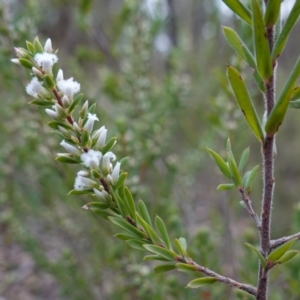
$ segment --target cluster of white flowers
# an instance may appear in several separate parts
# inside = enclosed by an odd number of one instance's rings
[[[119,177],[121,164],[117,161],[114,167],[111,162],[116,160],[116,156],[113,152],[109,151],[103,154],[101,151],[106,145],[107,130],[104,125],[100,129],[93,131],[94,123],[99,120],[96,114],[88,112],[89,104],[87,100],[81,108],[79,121],[77,122],[71,118],[68,108],[73,104],[73,96],[80,91],[80,84],[71,78],[65,80],[61,68],[57,73],[55,82],[53,79],[52,69],[54,64],[59,60],[52,48],[52,44],[49,38],[45,44],[42,53],[30,54],[27,50],[20,48],[15,48],[18,59],[11,60],[18,65],[22,64],[22,59],[31,62],[33,78],[26,88],[27,93],[40,101],[51,101],[52,108],[46,108],[45,111],[51,118],[58,122],[58,129],[66,138],[59,144],[64,148],[67,153],[58,153],[58,158],[65,159],[72,159],[81,163],[85,169],[78,172],[75,181],[74,188],[78,191],[89,190],[93,191],[98,198],[108,201],[111,197],[99,179],[103,178],[108,185],[112,185],[116,183]],[[92,143],[94,149],[82,146],[80,142],[83,132],[87,132]],[[50,76],[50,85],[45,85],[45,77]],[[99,175],[97,179],[94,178],[94,172]],[[67,127],[62,126],[62,122],[66,122]]]

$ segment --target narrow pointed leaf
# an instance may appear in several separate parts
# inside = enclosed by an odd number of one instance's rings
[[[73,101],[71,105],[68,109],[69,114],[70,113],[73,112],[73,111],[79,103],[81,100],[83,96],[83,94],[78,94]]]
[[[127,186],[126,186],[124,190],[125,198],[126,196],[125,204],[129,212],[131,217],[133,218],[135,222],[137,222],[136,217],[136,210],[134,200],[130,191]]]
[[[126,231],[132,235],[138,238],[145,238],[146,236],[146,234],[139,230],[135,227],[123,219],[115,217],[109,217],[108,219],[113,223]]]
[[[178,239],[178,240],[182,248],[186,253],[187,250],[187,243],[185,238],[181,237]]]
[[[260,6],[256,0],[251,0],[252,10],[253,33],[255,52],[257,69],[263,80],[268,81],[273,74],[273,70],[271,61],[271,57],[269,45],[267,38],[263,17],[262,12]]]
[[[155,267],[154,270],[155,273],[162,273],[170,271],[175,269],[176,267],[176,265],[174,264],[163,264],[165,265],[160,265]]]
[[[103,155],[113,148],[113,147],[115,144],[117,140],[117,138],[116,137],[112,137],[103,148],[101,151]]]
[[[126,206],[126,205],[123,200],[118,194],[118,193],[111,190],[111,193],[116,203],[120,213],[125,220],[128,216],[132,217]]]
[[[60,162],[63,163],[73,164],[77,164],[81,163],[80,159],[74,157],[68,156],[59,156],[55,158],[55,160]]]
[[[145,247],[144,249],[143,244],[145,244],[144,242],[136,239],[129,239],[124,242],[130,247],[134,249],[141,250],[141,251],[145,251]]]
[[[241,173],[244,168],[248,160],[250,152],[250,148],[249,147],[245,149],[242,154],[240,159],[238,168]]]
[[[150,252],[158,255],[168,260],[168,261],[172,261],[176,260],[177,256],[177,254],[172,251],[169,250],[155,245],[151,245],[145,244],[143,245],[146,250]]]
[[[300,99],[297,99],[299,100],[291,101],[289,103],[289,107],[299,109],[300,107]]]
[[[264,17],[264,19],[266,27],[270,27],[271,28],[275,25],[280,14],[280,8],[282,0],[275,0],[271,1],[268,1],[267,8],[266,6],[266,11]]]
[[[188,283],[187,288],[198,288],[202,287],[206,285],[210,285],[216,282],[217,280],[216,278],[212,277],[205,277],[201,278],[195,279]]]
[[[140,215],[145,222],[151,227],[153,227],[151,219],[147,208],[145,204],[142,200],[139,200],[138,205],[138,210]]]
[[[161,261],[169,261],[169,259],[167,259],[161,256],[157,255],[147,255],[145,256],[144,256],[143,260],[146,261],[158,260]]]
[[[126,172],[122,172],[119,176],[116,182],[113,187],[115,192],[117,190],[124,184],[124,183],[127,177],[127,173]]]
[[[236,164],[236,162],[233,156],[233,154],[228,152],[227,154],[228,158],[228,160],[232,176],[232,178],[234,185],[238,188],[242,186],[242,178],[240,173]]]
[[[159,237],[150,225],[142,218],[141,217],[138,213],[136,213],[137,219],[140,224],[147,233],[153,243],[153,244],[160,245],[162,243]]]
[[[218,154],[212,150],[208,148],[206,148],[209,154],[216,164],[220,170],[227,178],[231,179],[231,175],[229,166],[226,163],[219,154]]]
[[[165,225],[163,221],[160,217],[156,216],[155,221],[156,226],[161,235],[162,238],[165,244],[168,249],[173,250],[172,247],[167,230]]]
[[[79,190],[72,189],[74,190],[72,190],[67,194],[70,195],[78,195],[91,194],[93,193],[93,189],[88,189],[77,191]]]
[[[115,234],[115,238],[116,237],[122,240],[126,241],[128,240],[132,240],[136,239],[136,236],[130,235],[131,234],[117,233],[119,234]]]
[[[185,272],[195,272],[197,271],[197,267],[193,265],[182,263],[177,263],[176,266],[178,270],[178,271]]]
[[[294,243],[297,239],[298,238],[291,240],[288,242],[284,244],[277,248],[269,254],[267,258],[268,262],[270,262],[274,263],[280,259],[289,249]]]
[[[249,243],[245,243],[247,247],[249,247],[258,257],[261,263],[261,264],[263,267],[264,269],[266,266],[266,260],[260,251],[250,244]]]
[[[183,256],[186,256],[186,249],[184,249],[178,239],[175,239],[174,242],[176,247],[181,255],[181,256],[185,257]]]
[[[253,132],[260,142],[263,140],[263,132],[258,118],[254,107],[247,89],[240,75],[237,70],[230,66],[228,66],[227,71],[227,75],[229,80],[237,102],[239,106],[242,111],[247,122]]]
[[[54,103],[53,102],[47,101],[40,99],[35,99],[31,101],[30,100],[29,104],[32,104],[40,106],[49,107],[53,106]]]
[[[103,210],[95,208],[90,210],[94,211],[92,212],[94,213],[98,216],[102,217],[104,219],[108,220],[108,217],[110,217],[114,215],[106,210]]]
[[[298,18],[300,14],[300,0],[296,0],[296,1],[284,25],[281,31],[279,36],[276,41],[272,52],[272,60],[276,60],[281,54],[285,46],[290,32],[293,28],[298,19]]]
[[[286,83],[281,93],[280,94],[278,99],[269,116],[266,124],[265,129],[267,135],[272,136],[277,132],[284,119],[293,91],[295,87],[296,82],[300,73],[300,55]]]
[[[294,250],[290,250],[292,251],[288,251],[276,262],[281,264],[286,262],[288,261],[294,257],[298,254],[298,251]]]
[[[245,173],[245,176],[247,173],[247,177],[243,178],[243,186],[247,193],[248,194],[252,193],[251,192],[252,184],[257,174],[259,169],[259,165],[256,165],[252,170]]]
[[[218,191],[222,191],[229,190],[235,187],[235,185],[231,183],[227,184],[222,184],[218,185],[217,189]]]
[[[238,0],[222,0],[229,8],[243,20],[250,25],[252,24],[251,15],[250,11]]]

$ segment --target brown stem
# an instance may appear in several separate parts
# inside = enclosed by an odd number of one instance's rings
[[[243,284],[232,279],[221,275],[207,268],[197,264],[197,263],[186,258],[182,257],[178,257],[178,259],[177,260],[183,263],[184,263],[195,266],[197,271],[214,278],[219,282],[225,283],[226,284],[230,286],[247,292],[252,295],[256,296],[257,292],[256,288],[252,286],[245,284]]]
[[[239,190],[241,194],[242,198],[242,199],[244,202],[247,210],[249,214],[255,223],[259,231],[261,230],[261,223],[259,218],[256,213],[255,213],[251,203],[251,201],[248,195],[243,188],[240,188]]]
[[[269,253],[271,248],[270,243],[270,236],[271,214],[274,185],[274,145],[275,139],[274,135],[266,136],[262,147],[263,167],[263,193],[261,215],[261,220],[260,243],[262,254],[266,257]],[[268,270],[263,269],[261,265],[260,268],[256,300],[267,300],[268,284]],[[275,82],[273,75],[265,84],[266,89],[265,96],[265,109],[268,117],[269,116],[274,106],[275,100],[274,86]],[[274,28],[267,28],[266,34],[269,44],[270,52],[272,51],[274,40]],[[267,4],[268,0],[265,0],[265,4]]]
[[[300,239],[300,232],[297,233],[290,236],[283,237],[276,240],[273,240],[269,243],[271,243],[271,249],[269,250],[273,250],[282,245],[288,242],[293,239],[297,238]]]

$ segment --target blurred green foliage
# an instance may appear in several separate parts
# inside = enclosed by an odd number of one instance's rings
[[[250,132],[245,133],[246,126],[235,104],[224,76],[226,63],[236,66],[242,63],[225,43],[219,25],[235,23],[236,19],[223,15],[215,1],[192,1],[186,4],[173,0],[159,2],[163,7],[149,8],[146,1],[129,0],[125,1],[73,1],[1,0],[0,5],[0,85],[2,92],[1,102],[0,201],[0,245],[1,251],[0,296],[10,299],[54,299],[251,299],[246,295],[232,290],[220,284],[210,288],[193,291],[184,288],[189,279],[186,275],[174,273],[157,275],[152,272],[153,265],[141,261],[142,256],[114,238],[115,229],[105,221],[79,208],[88,200],[66,195],[73,185],[74,168],[62,166],[54,161],[55,153],[60,151],[57,140],[44,123],[43,111],[37,115],[35,107],[28,106],[24,86],[28,79],[26,74],[20,81],[20,70],[11,63],[14,45],[22,46],[37,34],[43,40],[50,36],[55,48],[59,48],[61,64],[67,76],[72,76],[81,83],[81,89],[90,101],[96,102],[101,124],[105,124],[118,139],[116,150],[120,156],[128,156],[129,184],[136,200],[142,198],[147,204],[153,217],[157,214],[164,218],[172,236],[189,236],[190,252],[195,261],[218,272],[254,284],[257,273],[257,258],[239,241],[257,243],[254,228],[235,193],[215,192],[220,177],[205,153],[205,146],[223,149],[228,134],[238,151],[252,144],[250,161],[255,165],[260,158],[258,148],[254,139],[249,142]],[[297,148],[293,141],[299,122],[296,115],[292,115],[292,122],[285,124],[283,130],[291,134],[282,134],[279,143],[278,186],[274,212],[275,220],[280,214],[280,223],[275,222],[275,236],[286,234],[290,230],[299,231],[300,217],[300,206],[296,203],[298,170],[293,161],[297,160]],[[299,298],[300,259],[296,258],[285,266],[278,267],[272,274],[270,292],[271,300]],[[259,208],[260,190],[258,181],[252,197],[255,206]],[[246,26],[239,29],[244,40],[250,34]],[[283,67],[292,65],[283,57]],[[293,153],[279,145],[290,145]]]

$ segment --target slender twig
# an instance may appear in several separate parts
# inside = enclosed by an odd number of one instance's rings
[[[256,296],[257,292],[256,288],[250,285],[244,284],[236,281],[228,277],[223,276],[207,268],[200,265],[195,262],[183,257],[178,257],[178,261],[191,265],[195,266],[197,271],[209,276],[213,277],[219,282],[224,283],[230,286],[247,292],[252,295]]]
[[[266,257],[270,251],[270,237],[271,215],[274,186],[274,145],[275,139],[274,135],[268,135],[265,139],[262,148],[263,165],[264,169],[263,184],[263,194],[261,214],[261,220],[260,243],[262,254]],[[266,89],[265,96],[265,109],[268,117],[270,115],[275,103],[275,90],[274,92],[275,79],[274,74],[265,85]],[[268,270],[263,269],[261,265],[260,266],[256,300],[267,300],[268,284]],[[267,28],[266,36],[269,44],[270,52],[272,51],[274,40],[274,28]],[[269,0],[264,0],[266,6]]]
[[[252,206],[251,200],[250,199],[248,195],[243,188],[240,188],[239,190],[242,197],[242,199],[244,202],[247,210],[251,218],[252,218],[256,225],[259,231],[261,230],[261,222],[259,218],[255,212]]]
[[[282,245],[288,242],[293,239],[297,238],[300,239],[300,232],[297,233],[290,236],[283,237],[275,240],[271,240],[271,250],[273,250]]]

